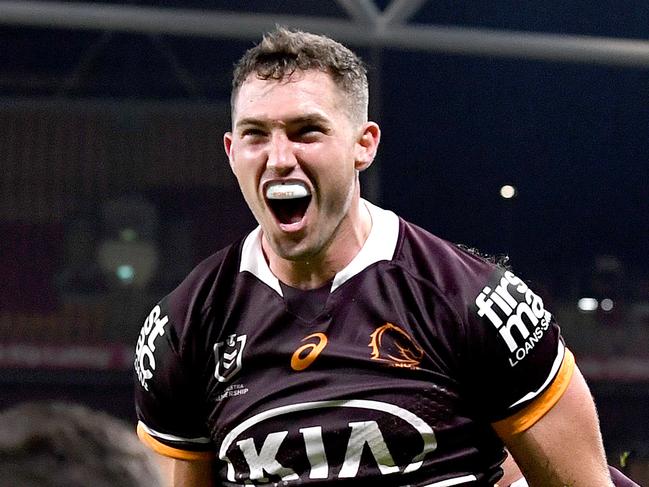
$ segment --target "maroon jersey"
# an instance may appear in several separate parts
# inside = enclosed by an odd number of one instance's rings
[[[308,292],[287,288],[271,273],[261,250],[260,229],[202,262],[185,281],[153,309],[140,332],[135,358],[138,431],[143,441],[160,453],[180,459],[215,457],[217,485],[358,485],[426,487],[460,485],[491,485],[501,476],[502,444],[493,427],[502,435],[527,428],[556,402],[569,379],[571,354],[564,349],[557,326],[539,297],[514,275],[366,202],[374,224],[365,245],[351,263],[334,277],[330,287]]]

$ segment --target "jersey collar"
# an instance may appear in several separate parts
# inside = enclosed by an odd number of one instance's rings
[[[396,214],[390,211],[379,208],[365,200],[361,200],[369,210],[372,220],[372,226],[369,236],[360,251],[348,265],[335,275],[331,289],[331,293],[348,280],[376,262],[387,260],[392,260],[396,249],[399,232],[399,220]],[[243,244],[239,272],[248,271],[274,290],[280,295],[283,295],[279,282],[268,266],[261,247],[261,228],[259,226],[246,237]]]

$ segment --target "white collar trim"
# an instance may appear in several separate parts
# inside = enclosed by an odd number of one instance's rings
[[[336,274],[333,280],[331,293],[348,280],[361,272],[374,263],[385,260],[391,260],[395,253],[399,232],[399,219],[393,212],[379,208],[365,200],[361,200],[370,213],[372,221],[372,227],[369,235],[365,243],[359,252],[348,265]],[[279,281],[271,271],[264,256],[261,245],[262,230],[258,227],[246,237],[243,245],[239,272],[247,271],[251,273],[274,290],[280,295],[283,295]]]
[[[271,271],[266,261],[261,245],[261,240],[262,234],[260,225],[247,236],[243,244],[239,272],[248,271],[254,275],[260,280],[276,291],[279,295],[283,295],[278,279],[274,275]]]

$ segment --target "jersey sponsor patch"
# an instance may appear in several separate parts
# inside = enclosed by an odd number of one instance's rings
[[[156,341],[165,334],[165,328],[169,321],[167,315],[162,316],[162,311],[160,306],[156,305],[146,319],[142,327],[137,341],[134,366],[139,381],[143,388],[148,391],[148,381],[151,379],[156,368],[156,362],[154,354],[156,347]]]
[[[437,448],[437,440],[434,431],[423,419],[406,409],[386,402],[366,400],[334,400],[293,404],[271,409],[251,417],[235,427],[225,436],[219,448],[219,458],[227,463],[227,477],[229,481],[266,483],[273,481],[289,485],[310,479],[356,479],[364,469],[370,469],[380,476],[405,474],[416,471],[421,467],[426,456]],[[348,418],[345,435],[335,434],[327,430],[328,421],[340,415],[341,410],[350,411],[341,415]],[[308,415],[310,421],[302,423],[299,419],[310,411],[317,411],[321,422],[314,422],[314,416]],[[285,425],[283,430],[273,430],[279,424]],[[404,437],[408,440],[404,446]]]
[[[387,323],[377,328],[371,335],[371,340],[368,345],[371,349],[371,359],[379,361],[384,361],[395,367],[407,368],[414,369],[418,368],[424,355],[423,350],[408,333],[398,326],[391,323]]]
[[[228,381],[242,368],[242,356],[245,346],[247,338],[246,334],[240,335],[233,334],[228,336],[225,341],[216,343],[213,348],[216,362],[214,376],[219,382],[223,383]]]
[[[520,279],[507,270],[493,290],[490,286],[485,286],[476,298],[477,313],[480,317],[485,318],[496,328],[501,338],[507,346],[510,353],[509,362],[512,367],[516,365],[530,353],[541,339],[550,326],[551,315],[544,307],[542,299],[536,294]]]

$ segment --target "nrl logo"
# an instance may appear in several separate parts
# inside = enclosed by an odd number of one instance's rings
[[[246,335],[240,335],[232,334],[227,337],[226,341],[222,342],[217,342],[214,346],[214,351],[216,362],[214,377],[220,382],[227,382],[241,369],[242,355],[246,342]]]

